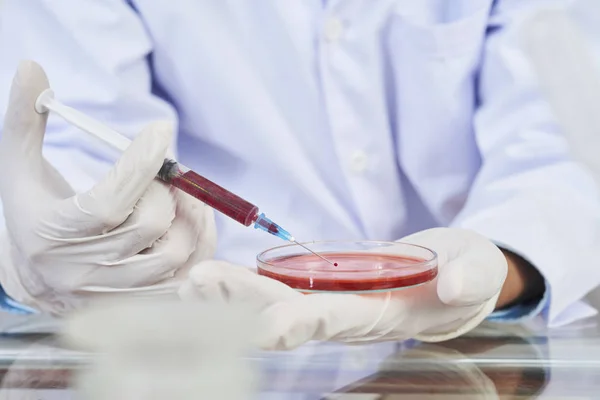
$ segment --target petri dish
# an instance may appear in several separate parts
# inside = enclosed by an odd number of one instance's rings
[[[312,254],[297,244],[290,244],[272,248],[257,255],[257,274],[277,280],[299,291],[306,293],[331,292],[340,293],[367,293],[393,291],[422,285],[433,280],[438,274],[436,253],[428,248],[400,242],[366,241],[325,241],[302,243],[339,266],[334,266]]]

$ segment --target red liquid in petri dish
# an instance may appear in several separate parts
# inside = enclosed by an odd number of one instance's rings
[[[393,255],[377,253],[325,253],[324,256],[330,260],[334,260],[340,265],[335,267],[312,254],[285,256],[268,260],[269,265],[258,266],[258,274],[272,278],[300,291],[349,292],[374,291],[399,289],[422,284],[433,280],[437,275],[437,267],[430,264],[426,264],[426,260],[409,256]]]

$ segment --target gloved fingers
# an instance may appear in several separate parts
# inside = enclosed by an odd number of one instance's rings
[[[277,302],[263,312],[263,316],[266,322],[265,330],[260,337],[259,344],[261,348],[269,350],[287,350],[295,348],[311,340],[329,340],[362,341],[372,337],[378,337],[382,335],[377,325],[388,307],[387,294],[383,293],[363,296],[344,294],[316,294],[299,296],[284,302]],[[397,320],[393,324],[401,324],[402,320]]]
[[[384,340],[402,340],[418,337],[427,337],[432,339],[457,337],[466,328],[470,329],[474,326],[468,325],[484,306],[453,307],[442,304],[437,298],[435,285],[423,285],[423,286],[394,293],[385,293],[365,295],[323,294],[308,295],[283,302],[276,303],[261,313],[265,323],[265,329],[259,338],[259,346],[266,350],[291,350],[311,340],[329,340],[349,343],[374,342]]]
[[[32,61],[22,61],[18,68],[12,84],[7,112],[4,121],[4,126],[0,143],[0,162],[9,164],[12,168],[12,172],[17,173],[25,164],[28,168],[27,174],[34,175],[41,173],[42,162],[42,146],[48,115],[35,112],[35,103],[39,94],[49,87],[49,83],[45,73],[39,65]]]
[[[116,228],[103,234],[90,235],[83,225],[72,224],[72,218],[75,213],[85,214],[84,210],[73,211],[78,205],[74,200],[70,202],[64,201],[46,217],[42,216],[37,223],[35,233],[44,240],[34,241],[39,248],[26,250],[31,254],[42,254],[47,257],[66,258],[77,256],[79,262],[92,265],[102,260],[106,263],[114,263],[128,258],[148,248],[168,231],[175,217],[175,201],[167,186],[158,182],[152,182],[135,207],[133,212],[125,222]],[[81,219],[77,222],[83,223]]]
[[[139,288],[172,278],[190,265],[192,256],[203,243],[199,240],[203,223],[192,218],[183,209],[181,213],[176,214],[173,194],[169,188],[157,182],[153,182],[140,200],[131,216],[120,226],[104,235],[95,236],[90,238],[74,238],[61,241],[66,246],[57,246],[47,251],[47,256],[62,259],[76,257],[79,262],[95,266],[92,270],[84,275],[73,271],[73,280],[66,283],[65,291],[78,290],[83,287],[90,292],[95,286],[99,292],[108,287],[115,289]],[[208,243],[209,247],[214,248],[214,243]]]
[[[463,246],[463,243],[457,243],[461,240],[453,237],[447,228],[434,228],[415,233],[401,238],[398,242],[406,243],[425,247],[436,252],[437,255],[438,265],[445,265],[450,258],[455,258],[458,254]]]
[[[507,273],[507,262],[505,257],[496,245],[483,236],[472,231],[453,228],[437,228],[419,232],[401,239],[401,242],[416,244],[432,249],[438,254],[438,266],[437,291],[439,298],[443,303],[454,306],[466,306],[480,304],[496,295],[501,288]]]
[[[127,260],[109,266],[100,264],[90,265],[84,268],[78,263],[63,263],[59,266],[44,267],[44,282],[47,287],[52,288],[53,293],[70,297],[88,291],[94,291],[100,288],[127,289],[139,287],[158,282],[165,278],[170,273],[163,266],[147,262],[150,257],[143,255],[135,255]]]
[[[163,164],[166,152],[172,138],[173,132],[172,124],[165,122],[158,122],[149,125],[143,130],[127,149],[105,178],[89,191],[76,196],[75,207],[63,210],[67,213],[71,211],[71,226],[76,230],[85,231],[87,235],[104,234],[124,222],[132,212],[136,204],[150,185]]]
[[[495,296],[501,289],[507,274],[507,260],[498,248],[490,250],[490,257],[481,257],[477,254],[467,254],[452,260],[439,270],[437,291],[439,299],[445,304],[453,306],[471,306],[483,303]]]
[[[396,339],[414,338],[426,332],[430,333],[435,332],[438,336],[448,335],[454,337],[453,333],[476,315],[483,305],[479,303],[474,305],[464,306],[448,305],[440,301],[438,293],[439,286],[437,278],[433,281],[423,285],[399,291],[393,292],[388,311],[380,320],[380,327],[393,327],[393,333],[388,337]]]
[[[6,214],[19,214],[21,227],[13,226],[17,223],[8,218],[7,223],[9,229],[14,232],[18,229],[33,223],[40,210],[40,205],[56,196],[63,198],[73,196],[73,190],[60,174],[42,156],[42,146],[48,117],[48,113],[39,114],[35,109],[36,100],[43,91],[50,87],[44,70],[34,61],[23,61],[19,65],[13,80],[0,141],[0,163],[7,172],[0,177],[0,193]]]
[[[97,241],[114,241],[108,253],[97,254],[98,258],[102,255],[104,259],[113,260],[125,259],[139,253],[144,250],[149,248],[167,234],[176,218],[176,202],[168,186],[156,181],[151,183],[147,190],[136,204],[133,211],[123,224],[103,235],[95,237]]]
[[[73,196],[73,190],[60,174],[42,156],[42,144],[44,138],[48,113],[38,114],[35,109],[35,104],[39,95],[50,86],[44,71],[39,65],[32,61],[21,62],[13,79],[8,107],[4,120],[4,125],[0,139],[0,162],[8,172],[0,178],[0,191],[5,209],[10,213],[22,211],[25,215],[20,218],[28,218],[33,221],[40,208],[40,204],[56,196],[63,198]]]
[[[200,263],[193,267],[189,274],[189,279],[182,287],[179,293],[181,298],[185,300],[198,300],[228,302],[241,302],[252,305],[260,310],[278,302],[283,302],[302,296],[299,292],[280,282],[257,274],[246,268],[233,265],[223,261],[208,260]]]
[[[427,342],[436,342],[449,340],[460,336],[478,326],[493,310],[497,299],[497,295],[485,302],[469,306],[458,306],[448,305],[438,302],[438,306],[428,309],[424,309],[421,314],[422,318],[417,321],[419,325],[414,335],[410,336],[416,339]]]
[[[194,221],[181,214],[176,215],[171,226],[165,234],[161,237],[149,248],[141,252],[146,255],[154,255],[156,258],[156,264],[170,266],[174,277],[176,271],[186,265],[191,263],[192,256],[202,244],[199,241],[200,232],[198,227]]]
[[[198,245],[197,234],[190,225],[189,220],[184,218],[176,217],[173,221],[171,226],[166,233],[152,244],[153,245],[123,262],[125,269],[124,273],[129,277],[129,285],[123,284],[113,285],[113,287],[137,287],[150,285],[154,285],[159,282],[172,278],[177,274],[179,270],[190,264],[190,257],[195,251]],[[120,274],[121,266],[116,266],[114,273]],[[130,273],[134,270],[134,274]]]
[[[183,266],[176,271],[173,277],[172,281],[183,282],[187,281],[190,270],[198,263],[204,260],[213,258],[216,248],[216,229],[213,212],[212,208],[186,194],[172,187],[172,191],[177,199],[176,214],[175,220],[173,226],[184,226],[185,238],[190,245],[191,253],[187,261]],[[189,198],[189,202],[182,202],[180,197],[185,197]]]
[[[202,202],[183,192],[172,187],[176,200],[176,218],[183,218],[188,224],[193,235],[189,238],[194,240],[196,244],[196,248],[189,261],[192,266],[204,260],[211,259],[216,251],[217,234],[213,209]]]
[[[65,246],[65,252],[71,251],[70,254],[61,254],[58,258],[54,252],[50,255],[56,259],[65,260],[73,259],[78,261],[76,265],[56,265],[56,273],[51,273],[46,269],[43,274],[50,287],[57,288],[64,293],[77,292],[83,290],[91,291],[95,288],[129,289],[153,285],[174,277],[178,270],[185,266],[196,247],[196,242],[190,238],[190,231],[185,220],[176,218],[167,232],[149,248],[139,253],[127,258],[114,261],[98,261],[107,259],[106,255],[96,253],[96,260],[86,254],[85,247],[73,246]],[[88,259],[82,264],[88,264],[88,268],[81,269],[81,258]],[[110,241],[103,247],[108,252],[111,247]],[[56,282],[52,281],[54,276],[58,277]]]
[[[157,249],[150,253],[143,253],[137,254],[125,260],[110,264],[97,264],[84,269],[79,264],[73,265],[62,265],[59,271],[54,274],[45,273],[46,280],[49,286],[60,292],[68,294],[83,291],[103,291],[95,288],[128,289],[143,287],[156,284],[172,277],[177,269],[183,265],[189,256],[189,249],[173,244],[168,244],[159,250]],[[52,276],[57,276],[56,282]]]

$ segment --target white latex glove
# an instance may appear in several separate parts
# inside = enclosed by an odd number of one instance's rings
[[[48,116],[35,113],[34,103],[38,95],[50,85],[40,66],[32,62],[23,62],[14,79],[0,144],[0,165],[5,172],[0,177],[0,191],[7,229],[0,241],[0,285],[16,300],[42,310],[59,314],[70,310],[95,297],[123,295],[164,295],[175,297],[178,288],[191,266],[200,260],[211,257],[214,251],[216,237],[212,210],[198,201],[155,180],[172,139],[172,126],[167,123],[153,123],[143,130],[104,179],[86,193],[75,193],[67,182],[42,156],[42,144]]]
[[[472,329],[493,311],[507,272],[507,262],[501,251],[487,239],[471,231],[447,228],[436,228],[405,237],[399,241],[424,246],[437,252],[439,273],[435,280],[422,286],[393,292],[361,295],[341,294],[318,294],[304,295],[284,284],[269,278],[257,275],[248,269],[234,266],[223,262],[207,261],[197,265],[190,271],[190,280],[183,285],[180,291],[181,298],[253,303],[262,310],[266,323],[260,344],[265,349],[291,349],[311,340],[328,340],[352,343],[388,340],[403,340],[411,338],[432,342],[446,340],[460,335]]]

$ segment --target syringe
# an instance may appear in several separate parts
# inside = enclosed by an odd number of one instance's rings
[[[258,207],[200,175],[172,159],[165,158],[157,177],[164,182],[180,189],[218,211],[247,227],[252,225],[256,229],[262,230],[287,241],[293,242],[320,258],[333,265],[337,265],[311,250],[299,242],[286,230],[266,217],[264,213],[259,213]],[[35,105],[36,111],[41,114],[51,111],[57,114],[68,122],[108,144],[115,149],[122,152],[130,145],[131,140],[114,130],[78,111],[61,103],[54,98],[54,93],[51,89],[47,89],[38,96]]]

